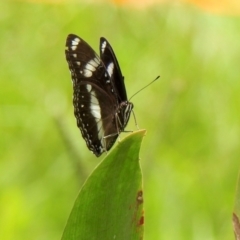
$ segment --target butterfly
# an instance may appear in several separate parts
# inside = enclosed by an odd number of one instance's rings
[[[128,101],[124,80],[117,59],[111,46],[105,38],[101,37],[100,40],[100,58],[95,52],[83,39],[73,34],[67,36],[65,53],[71,75],[73,86],[73,98],[74,114],[79,128],[88,148],[98,157],[104,152],[110,150],[121,132],[123,132],[129,120],[134,105]]]

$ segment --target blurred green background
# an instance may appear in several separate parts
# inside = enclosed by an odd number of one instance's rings
[[[161,5],[146,9],[136,10],[127,7],[121,8],[108,4],[41,4],[1,1],[0,6],[0,41],[1,45],[0,58],[1,65],[0,78],[1,83],[0,96],[0,235],[3,240],[28,239],[42,240],[49,239],[60,239],[64,227],[75,199],[83,182],[100,160],[89,152],[76,125],[72,104],[72,86],[64,52],[66,36],[71,32],[83,37],[98,53],[100,36],[106,37],[114,48],[124,75],[129,97],[160,74],[159,80],[132,99],[138,124],[142,128],[146,128],[148,133],[144,140],[141,152],[141,161],[144,179],[145,223],[145,240],[193,239],[197,240],[234,239],[231,220],[239,165],[240,151],[239,145],[240,127],[239,107],[240,103],[240,83],[239,79],[240,63],[240,17],[222,16],[204,12],[189,5]],[[127,130],[136,130],[132,116]],[[127,135],[122,133],[121,138]]]

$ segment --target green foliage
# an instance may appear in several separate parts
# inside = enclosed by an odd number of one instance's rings
[[[141,130],[132,134],[117,145],[99,165],[90,176],[85,183],[80,192],[75,203],[63,235],[62,240],[91,239],[125,239],[138,240],[143,238],[143,215],[142,177],[139,162],[139,153],[141,142],[146,131]]]
[[[73,115],[71,81],[64,53],[66,35],[70,33],[78,34],[98,51],[100,35],[106,37],[112,45],[118,58],[125,80],[129,97],[160,74],[161,79],[133,98],[134,110],[139,126],[147,129],[148,133],[140,154],[144,181],[145,233],[145,240],[192,239],[233,239],[231,217],[234,201],[236,180],[239,168],[240,140],[239,94],[240,90],[239,72],[240,30],[240,20],[236,17],[212,15],[185,5],[161,5],[151,9],[137,10],[114,7],[105,3],[104,5],[64,4],[58,5],[0,1],[1,20],[0,37],[1,48],[0,55],[1,68],[0,75],[1,86],[0,91],[0,160],[0,192],[0,235],[3,240],[20,239],[60,239],[68,216],[77,193],[88,175],[99,161],[90,153],[81,137]],[[133,117],[126,130],[136,130]],[[122,133],[120,138],[124,138],[126,134]]]

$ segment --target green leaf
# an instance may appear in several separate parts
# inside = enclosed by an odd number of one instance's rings
[[[142,175],[139,163],[139,153],[142,140],[146,132],[145,130],[140,130],[127,136],[124,140],[117,144],[115,148],[110,152],[96,168],[86,181],[81,190],[77,198],[69,218],[62,237],[62,240],[76,239],[87,240],[102,239],[106,240],[111,239],[130,240],[139,239],[143,239],[143,222],[144,224],[143,209]]]

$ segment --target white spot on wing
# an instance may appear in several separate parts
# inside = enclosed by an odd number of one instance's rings
[[[79,38],[75,38],[72,40],[72,44],[71,48],[74,52],[76,50],[78,45],[80,41],[80,39]]]
[[[71,48],[74,52],[77,48],[77,46],[73,45],[72,47],[71,45]]]
[[[107,71],[110,77],[111,77],[113,73],[114,65],[115,64],[111,63],[107,66]]]
[[[98,119],[101,119],[101,110],[100,108],[98,99],[97,99],[94,91],[91,92],[90,106],[91,112],[94,117]]]
[[[80,40],[79,38],[74,38],[72,41],[72,45],[78,46],[77,45],[79,44]]]
[[[89,69],[84,69],[83,74],[85,77],[91,77],[92,75],[92,71],[88,70]]]
[[[85,69],[87,69],[93,72],[94,70],[95,72],[96,68],[92,63],[93,62],[90,63],[88,63],[85,67]],[[95,62],[93,60],[94,64]]]
[[[99,102],[97,98],[96,97],[95,92],[92,92],[91,97],[91,101],[90,99],[91,103],[91,104],[95,104],[95,105],[99,106]]]
[[[95,71],[97,66],[100,65],[95,61],[95,57],[94,59],[89,61],[86,65],[85,68],[90,70]]]
[[[91,77],[93,72],[97,70],[96,69],[99,65],[100,63],[98,59],[97,58],[93,58],[95,59],[89,61],[85,66],[84,71],[83,73],[85,77]]]
[[[106,47],[107,43],[105,40],[102,44],[101,48],[102,54],[104,52]]]
[[[92,86],[90,84],[86,84],[86,88],[89,93],[92,89]]]
[[[98,138],[101,139],[103,138],[104,134],[102,126],[101,114],[101,110],[99,104],[99,102],[96,96],[94,91],[92,91],[91,94],[90,102],[90,106],[91,114],[95,117],[98,131]]]

